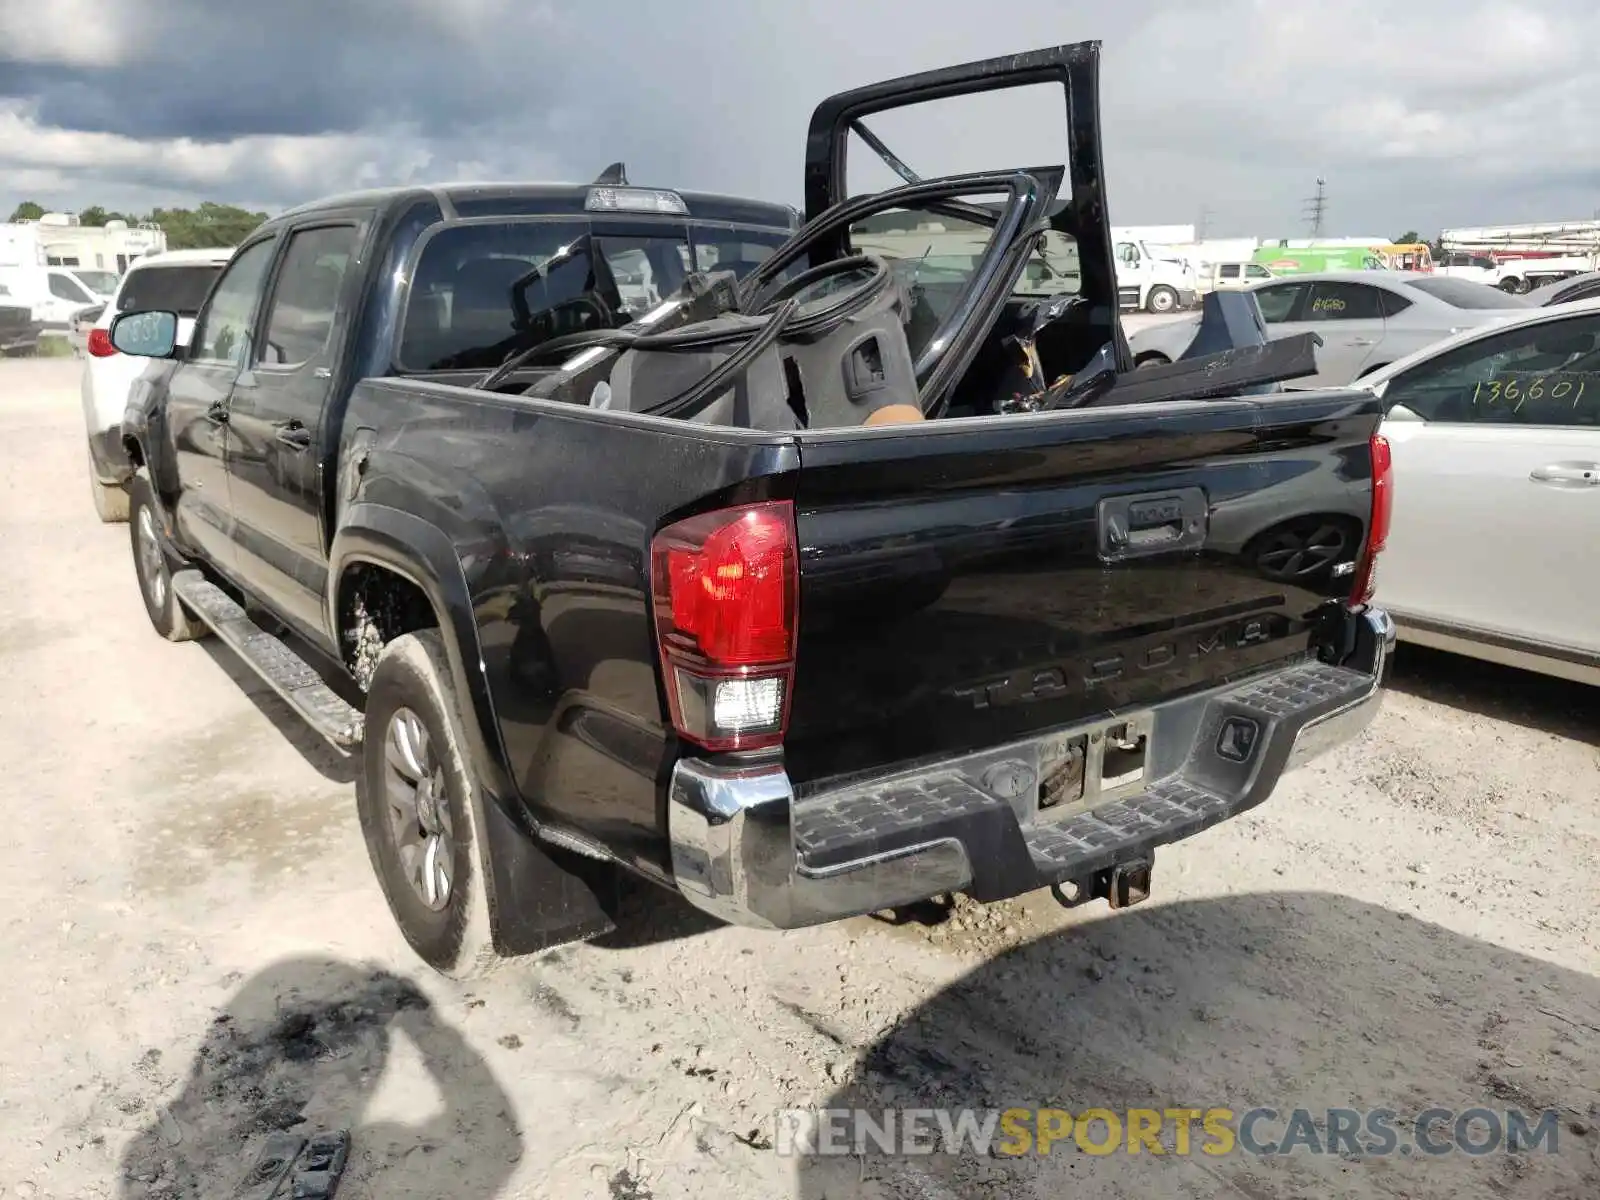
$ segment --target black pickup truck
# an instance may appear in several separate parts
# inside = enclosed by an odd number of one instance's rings
[[[175,641],[214,631],[329,740],[359,756],[358,809],[377,876],[406,939],[431,966],[453,975],[608,929],[617,883],[641,875],[728,922],[789,929],[965,892],[984,903],[1051,886],[1063,903],[1148,896],[1153,851],[1265,801],[1283,772],[1360,731],[1377,709],[1393,626],[1368,602],[1392,493],[1378,401],[1362,391],[1274,392],[1273,347],[1245,346],[1135,374],[1120,327],[1098,138],[1098,44],[1084,43],[913,76],[831,97],[815,111],[805,150],[806,221],[785,207],[629,185],[615,167],[596,185],[415,188],[341,196],[275,217],[243,243],[210,295],[186,350],[174,351],[171,314],[123,313],[110,334],[122,351],[178,360],[146,382],[125,413],[135,570],[154,627]],[[875,138],[865,118],[907,104],[1039,83],[1064,91],[1067,164],[922,180]],[[937,215],[943,225],[983,231],[970,262],[893,260],[854,250],[851,229],[885,213]],[[880,154],[907,182],[877,195],[845,196],[846,148],[853,140]],[[921,422],[866,426],[885,402],[921,408]]]

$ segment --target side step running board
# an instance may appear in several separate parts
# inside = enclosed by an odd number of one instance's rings
[[[334,692],[311,667],[277,638],[257,626],[234,600],[195,569],[177,571],[172,578],[172,587],[183,604],[208,626],[321,736],[342,751],[350,751],[361,744],[363,715]]]

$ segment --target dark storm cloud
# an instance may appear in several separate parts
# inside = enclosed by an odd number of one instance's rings
[[[117,0],[117,19],[128,41],[128,60],[104,67],[10,61],[0,46],[0,95],[35,101],[40,122],[66,129],[148,138],[189,137],[209,142],[262,134],[309,135],[407,123],[433,135],[493,115],[507,104],[545,101],[561,87],[560,70],[536,70],[515,48],[538,24],[522,13],[500,17],[504,29],[462,30],[445,2],[431,8],[374,0],[278,0],[268,3],[186,0]],[[485,35],[483,47],[462,32]]]
[[[621,157],[637,180],[798,200],[806,118],[827,93],[906,72],[1087,37],[1104,40],[1103,121],[1113,220],[1189,222],[1206,206],[1214,232],[1299,233],[1301,203],[1321,173],[1328,176],[1339,224],[1366,229],[1521,219],[1594,206],[1580,168],[1597,148],[1591,118],[1600,90],[1582,49],[1598,40],[1600,13],[1573,0],[1349,0],[1335,7],[1306,0],[1210,0],[1202,6],[1143,0],[1070,0],[998,7],[961,0],[811,0],[806,5],[720,0],[594,4],[524,0],[284,0],[275,5],[226,0],[0,0],[0,122],[9,96],[24,122],[0,140],[0,180],[41,179],[45,191],[78,188],[104,203],[120,184],[146,192],[234,196],[274,207],[356,184],[480,175],[585,178]],[[1036,148],[1059,128],[977,119],[969,113],[900,132],[892,140],[904,159],[926,171],[1043,161]],[[69,9],[110,29],[93,55],[57,40],[3,36],[21,21],[47,22]],[[214,157],[79,145],[51,131],[207,143]],[[241,137],[318,137],[259,156],[229,151]]]

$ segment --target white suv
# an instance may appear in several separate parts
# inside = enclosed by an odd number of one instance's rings
[[[187,345],[197,315],[216,278],[232,256],[232,248],[172,251],[138,258],[129,267],[112,298],[88,332],[81,393],[88,438],[91,492],[97,514],[103,522],[126,521],[129,505],[124,487],[132,471],[120,440],[120,426],[132,386],[151,364],[150,360],[120,354],[109,342],[108,328],[120,312],[140,310],[171,311],[179,315],[178,346]]]

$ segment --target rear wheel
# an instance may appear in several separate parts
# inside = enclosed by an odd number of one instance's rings
[[[102,523],[121,523],[129,520],[129,499],[126,489],[118,485],[107,485],[101,482],[97,475],[92,452],[88,460],[89,480],[92,500],[97,516]]]
[[[130,538],[136,576],[149,619],[156,631],[169,641],[180,642],[204,636],[208,631],[206,626],[187,611],[177,597],[172,586],[172,562],[164,546],[148,479],[142,472],[133,479],[128,493]]]
[[[1147,298],[1147,310],[1152,313],[1163,314],[1173,311],[1177,306],[1178,297],[1175,290],[1165,285],[1158,285],[1152,288]]]
[[[430,629],[397,637],[385,645],[374,668],[366,698],[362,768],[357,776],[357,810],[370,857],[390,910],[408,944],[432,968],[453,979],[478,978],[501,961],[494,949],[475,818],[476,783],[468,769],[458,705],[440,634]]]

